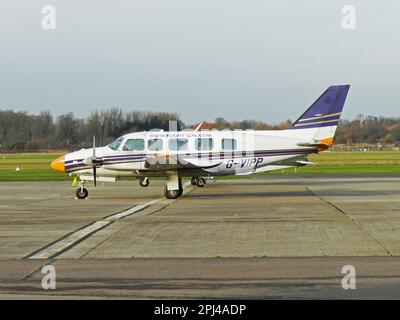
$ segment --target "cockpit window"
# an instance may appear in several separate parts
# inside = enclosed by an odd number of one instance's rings
[[[109,148],[115,151],[119,148],[124,139],[123,137],[120,137],[108,145]]]
[[[144,140],[142,139],[128,139],[125,144],[123,148],[123,151],[140,151],[144,150]]]

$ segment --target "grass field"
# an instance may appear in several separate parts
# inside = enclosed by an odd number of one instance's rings
[[[309,161],[316,163],[318,165],[311,165],[300,167],[296,170],[298,174],[375,174],[396,173],[400,173],[400,152],[396,151],[394,152],[324,152],[317,154],[313,154],[308,157]],[[291,168],[283,171],[286,174],[295,174],[295,169]],[[282,169],[269,173],[270,174],[282,174]]]
[[[19,153],[17,154],[0,154],[0,181],[57,181],[70,179],[69,175],[55,172],[50,168],[50,162],[62,154],[46,153]],[[15,169],[19,167],[19,172]]]
[[[294,169],[279,170],[266,174],[381,174],[400,173],[400,152],[326,152],[319,154],[310,156],[309,160],[318,164],[297,168],[296,173]],[[55,172],[49,167],[51,161],[60,156],[60,154],[50,153],[21,153],[19,154],[0,154],[0,181],[59,181],[71,179],[67,174]],[[20,171],[15,171],[18,166]]]

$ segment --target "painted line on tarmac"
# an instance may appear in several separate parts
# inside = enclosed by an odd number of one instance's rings
[[[132,214],[142,210],[163,200],[164,199],[160,198],[145,203],[131,208],[126,210],[119,213],[114,214],[105,218],[103,219],[108,222],[112,222],[116,220],[121,219]]]
[[[130,208],[121,212],[115,213],[100,220],[95,221],[79,229],[74,231],[36,251],[25,257],[25,259],[48,259],[53,258],[65,252],[104,228],[116,221],[124,218],[147,208],[166,199],[163,198],[158,198]],[[184,183],[184,187],[188,186],[190,183]]]
[[[95,233],[108,226],[114,222],[118,220],[133,214],[137,212],[145,209],[163,200],[162,198],[159,198],[117,213],[100,220],[92,222],[84,227],[73,232],[68,234],[62,238],[50,244],[27,256],[26,258],[31,259],[46,259],[53,258],[70,249],[86,239]]]

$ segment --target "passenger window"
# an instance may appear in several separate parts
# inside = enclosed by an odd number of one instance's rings
[[[184,138],[176,139],[170,139],[169,142],[169,149],[172,151],[183,151],[187,150],[188,146],[188,140]]]
[[[163,140],[161,139],[149,139],[148,142],[148,150],[151,151],[159,151],[163,149]]]
[[[196,150],[212,150],[213,148],[213,139],[211,138],[197,138],[195,141],[195,146]]]
[[[237,142],[236,139],[231,139],[225,138],[223,139],[222,140],[222,149],[225,150],[236,150],[237,146]]]
[[[142,139],[128,139],[125,144],[123,148],[123,151],[140,151],[144,150],[144,140]]]

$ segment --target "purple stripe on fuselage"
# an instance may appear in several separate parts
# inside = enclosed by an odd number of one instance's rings
[[[134,158],[134,159],[138,158],[142,158],[146,155],[144,154],[133,154],[129,155],[116,155],[99,157],[100,160],[107,160],[111,159],[112,160],[122,158],[124,159],[129,158]],[[84,159],[75,159],[71,160],[67,160],[66,159],[65,164],[84,161]]]
[[[118,161],[114,160],[113,162],[109,161],[105,161],[101,164],[114,164],[123,163],[127,163],[140,162],[145,160],[133,160],[129,159],[124,161],[125,160]],[[89,168],[93,166],[82,163],[78,163],[76,164],[65,166],[65,170],[74,169],[74,168],[83,167],[87,167]]]
[[[84,160],[85,159],[76,159],[72,160],[66,160],[64,163],[66,164],[76,162],[80,162]]]
[[[194,157],[214,159],[221,159],[247,157],[259,157],[272,156],[289,155],[306,154],[315,153],[316,149],[309,149],[289,149],[275,150],[255,151],[239,152],[229,153],[231,152],[223,153],[197,153],[189,155],[183,154],[176,154],[177,158],[182,157]],[[127,163],[140,162],[145,160],[143,159],[130,159],[128,158],[123,160],[121,159],[119,160],[115,159],[103,162],[103,164],[112,164]],[[92,166],[82,163],[78,163],[66,166],[65,165],[65,170],[70,172],[79,170],[82,168],[89,168]]]

